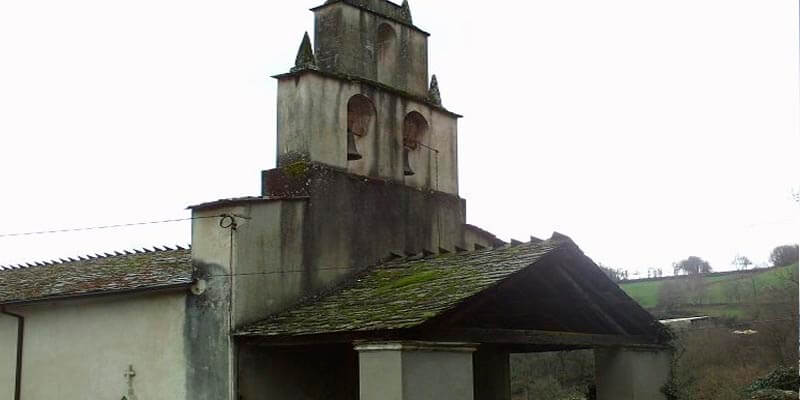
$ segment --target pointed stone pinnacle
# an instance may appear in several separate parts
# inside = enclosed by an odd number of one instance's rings
[[[432,77],[430,87],[428,94],[429,100],[435,104],[441,106],[442,102],[441,96],[436,75],[434,74]]]
[[[293,72],[305,69],[316,69],[316,61],[308,32],[306,32],[301,43],[298,53],[296,58],[295,65],[291,70]]]
[[[407,21],[409,23],[413,23],[410,8],[408,1],[409,0],[404,0],[402,4],[402,12],[403,16]]]

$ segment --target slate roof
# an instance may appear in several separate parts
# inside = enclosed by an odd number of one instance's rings
[[[255,203],[289,200],[304,200],[309,198],[306,196],[248,196],[244,197],[221,199],[214,201],[189,206],[187,209],[195,210],[212,209],[220,207],[230,207]]]
[[[0,270],[0,304],[5,304],[36,301],[102,293],[114,293],[188,285],[192,284],[192,274],[191,251],[187,249],[161,250],[97,257],[86,259],[24,268]]]
[[[534,264],[545,256],[564,246],[577,247],[572,241],[562,235],[555,235],[550,240],[456,254],[452,254],[412,261],[401,261],[384,264],[367,270],[331,292],[308,300],[294,308],[239,330],[238,336],[293,336],[332,333],[403,329],[417,326],[455,307],[467,299]]]

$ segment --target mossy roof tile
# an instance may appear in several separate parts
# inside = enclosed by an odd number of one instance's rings
[[[243,336],[292,336],[411,328],[454,308],[462,302],[535,263],[564,244],[572,242],[559,239],[552,239],[547,241],[509,246],[466,253],[444,255],[413,261],[395,261],[368,269],[327,294],[311,299],[293,308],[241,329],[237,334]]]
[[[24,268],[0,270],[0,304],[27,302],[94,294],[124,292],[171,287],[192,284],[192,274],[191,251],[187,249],[177,249],[142,252],[99,257]]]

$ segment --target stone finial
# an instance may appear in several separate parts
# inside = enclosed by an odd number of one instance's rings
[[[316,61],[308,32],[306,32],[303,38],[296,58],[295,65],[291,70],[293,72],[305,69],[316,69],[317,67]]]
[[[430,87],[428,93],[428,97],[430,101],[437,105],[442,106],[442,101],[441,96],[436,75],[433,75],[431,80]]]
[[[410,6],[408,0],[404,0],[401,7],[402,7],[402,11],[401,12],[403,16],[407,21],[409,23],[413,23],[412,17],[411,15]]]

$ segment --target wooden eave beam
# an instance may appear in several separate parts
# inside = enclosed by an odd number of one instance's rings
[[[465,342],[506,346],[521,349],[533,349],[530,351],[544,351],[548,349],[568,349],[620,347],[632,348],[662,349],[668,347],[658,343],[652,338],[641,336],[595,334],[533,330],[470,328],[448,328],[432,330],[415,329],[388,331],[358,332],[344,332],[333,334],[282,337],[238,336],[238,340],[255,345],[273,347],[285,347],[342,344],[365,340],[413,340]]]
[[[604,273],[600,271],[588,257],[580,256],[565,265],[565,269],[577,273],[574,268],[578,265],[584,266],[583,270],[590,275],[588,279],[599,281],[607,281],[609,287],[609,291],[600,291],[596,288],[592,286],[586,286],[585,289],[590,296],[599,299],[603,299],[604,303],[610,306],[606,314],[614,320],[626,326],[628,332],[632,334],[641,334],[649,331],[648,324],[652,322],[658,323],[650,314],[638,305],[633,299],[629,298],[619,286],[611,281]]]
[[[645,348],[664,348],[665,346],[657,343],[651,338],[640,336],[593,334],[583,333],[530,330],[502,329],[465,328],[456,328],[427,333],[419,339],[426,340],[452,340],[468,342],[504,345],[560,346],[582,348],[612,347]]]
[[[351,343],[356,341],[367,340],[383,341],[400,340],[405,339],[405,330],[384,331],[346,332],[342,332],[302,335],[261,336],[257,335],[234,335],[241,342],[261,346],[279,347],[286,346],[308,346]]]
[[[627,330],[615,321],[613,317],[607,314],[596,302],[602,301],[602,297],[596,295],[592,289],[578,282],[572,275],[564,263],[559,264],[551,265],[552,273],[560,278],[572,288],[578,296],[580,296],[586,304],[586,307],[598,317],[606,327],[620,334],[625,335],[630,334]]]

